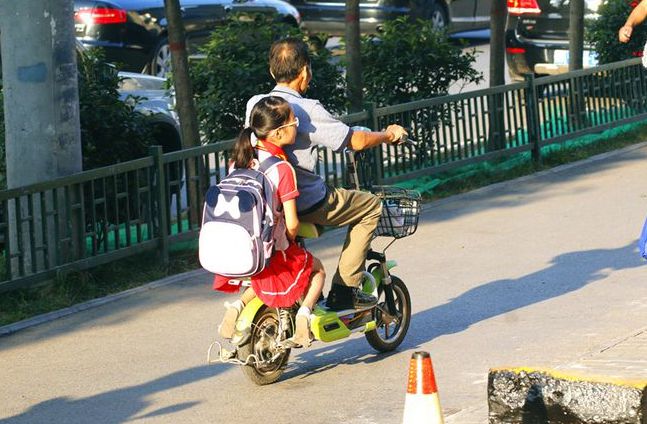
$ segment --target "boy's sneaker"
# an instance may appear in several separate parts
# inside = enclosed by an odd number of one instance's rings
[[[354,287],[349,287],[337,284],[333,284],[327,298],[326,307],[333,310],[358,309],[365,309],[373,306],[377,304],[377,298],[370,294],[366,293],[359,289]]]
[[[218,331],[221,337],[225,339],[232,339],[235,329],[235,325],[237,320],[240,313],[239,309],[235,305],[225,302],[225,306],[226,308],[223,320],[219,326]]]

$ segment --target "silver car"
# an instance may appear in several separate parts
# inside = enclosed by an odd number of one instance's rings
[[[172,89],[167,88],[167,79],[139,73],[119,72],[120,82],[119,89],[120,97],[124,102],[135,102],[135,110],[148,116],[151,127],[152,125],[155,143],[162,146],[165,152],[175,151],[181,149],[181,133],[179,121],[175,108],[175,97]]]

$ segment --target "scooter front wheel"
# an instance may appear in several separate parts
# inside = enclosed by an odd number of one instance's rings
[[[288,361],[291,350],[278,347],[279,335],[279,317],[276,309],[267,307],[263,307],[259,312],[254,319],[251,330],[251,336],[249,342],[238,348],[238,354],[240,359],[247,360],[247,364],[242,367],[244,374],[253,382],[258,385],[265,385],[270,384],[278,380],[283,373]]]
[[[376,324],[376,329],[368,332],[365,335],[370,345],[375,349],[381,352],[387,352],[396,349],[403,341],[407,333],[410,324],[411,316],[411,302],[409,293],[407,288],[403,281],[397,277],[392,276],[392,282],[390,286],[393,292],[394,301],[396,308],[395,314],[389,313],[383,286],[379,286],[379,296],[378,303],[374,313]]]

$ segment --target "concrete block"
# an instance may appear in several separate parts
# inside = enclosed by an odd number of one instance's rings
[[[556,424],[560,423],[577,424],[647,424],[647,381],[634,381],[600,377],[582,376],[551,370],[524,368],[490,369],[488,381],[489,424]]]

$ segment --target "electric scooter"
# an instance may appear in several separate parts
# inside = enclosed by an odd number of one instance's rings
[[[326,308],[324,298],[317,303],[310,316],[310,325],[314,340],[326,343],[344,339],[358,332],[364,334],[369,344],[379,352],[388,352],[397,348],[406,336],[411,321],[411,299],[405,283],[390,272],[397,264],[392,260],[387,260],[385,252],[396,240],[414,234],[417,228],[421,205],[421,195],[417,192],[394,187],[380,186],[370,190],[380,198],[383,204],[382,215],[375,233],[375,237],[389,237],[393,239],[381,252],[370,249],[366,257],[367,265],[361,290],[378,298],[377,304],[363,309],[333,310]],[[258,385],[270,384],[278,380],[286,368],[293,345],[290,340],[295,330],[295,318],[299,305],[288,308],[272,308],[264,305],[260,299],[254,298],[241,312],[236,323],[234,335],[230,341],[232,348],[226,348],[217,340],[208,348],[208,363],[226,363],[240,365],[245,375]],[[300,223],[299,234],[301,239],[317,238],[321,233],[321,228],[310,223]],[[349,152],[349,175],[353,176],[355,187],[359,188],[356,157],[359,153]],[[248,281],[241,285],[250,285]]]

